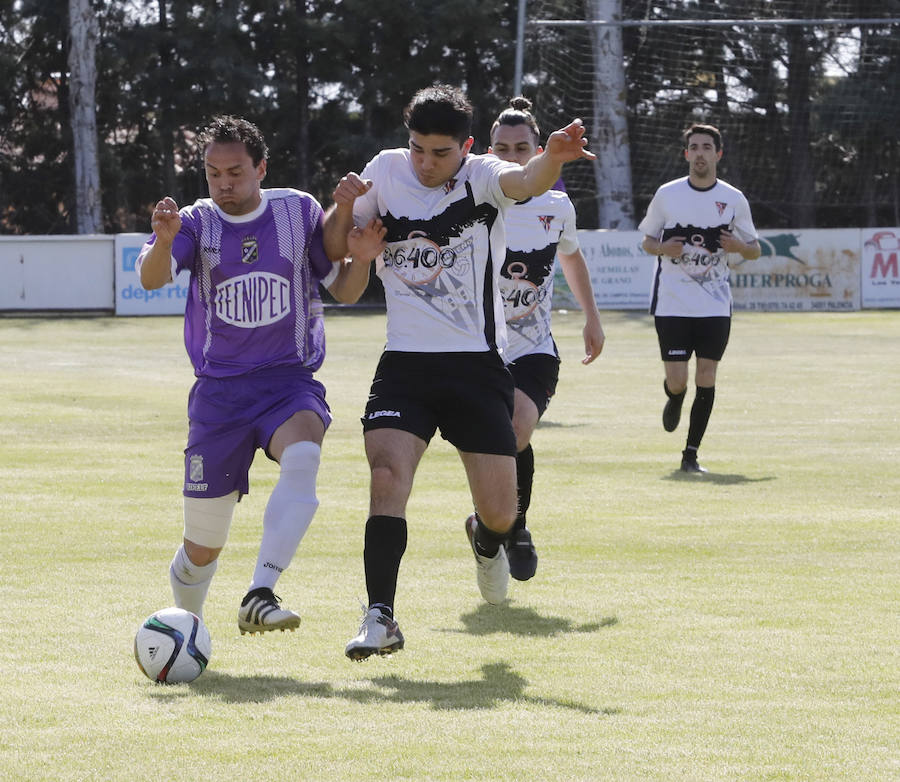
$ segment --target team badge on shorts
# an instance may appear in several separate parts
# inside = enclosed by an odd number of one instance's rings
[[[203,456],[199,454],[194,454],[190,456],[189,463],[189,478],[192,483],[198,483],[202,482],[204,474]]]
[[[243,239],[241,247],[241,259],[244,264],[252,264],[258,260],[258,243],[256,237],[252,236],[248,236]]]

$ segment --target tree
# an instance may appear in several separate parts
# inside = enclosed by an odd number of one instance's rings
[[[74,158],[75,190],[74,195],[77,233],[98,233],[102,231],[102,222],[100,188],[100,174],[97,156],[97,132],[95,110],[96,61],[95,56],[98,37],[98,24],[90,0],[69,0],[69,19],[70,29],[68,58],[70,87],[69,96]]]

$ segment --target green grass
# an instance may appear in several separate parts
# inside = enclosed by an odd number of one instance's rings
[[[0,719],[0,779],[47,780],[891,780],[900,778],[900,390],[900,312],[838,314],[738,314],[718,380],[716,406],[700,455],[709,476],[677,473],[686,423],[673,435],[661,429],[662,374],[651,318],[639,313],[605,313],[606,350],[593,366],[581,367],[580,317],[558,312],[555,330],[564,361],[558,393],[534,439],[537,470],[530,520],[541,558],[536,579],[511,585],[509,605],[491,608],[480,600],[462,524],[470,505],[462,468],[453,449],[437,437],[422,462],[409,509],[409,546],[401,568],[397,612],[408,646],[397,656],[354,664],[342,656],[365,597],[361,554],[368,480],[358,419],[384,336],[382,314],[328,314],[329,357],[321,373],[336,419],[326,439],[319,481],[320,512],[277,590],[304,618],[298,633],[240,637],[235,612],[252,573],[264,504],[276,476],[276,467],[259,454],[206,605],[214,652],[209,670],[192,685],[157,687],[142,677],[130,653],[134,631],[145,616],[171,603],[166,570],[182,533],[180,487],[190,373],[177,318],[0,319],[0,559]]]

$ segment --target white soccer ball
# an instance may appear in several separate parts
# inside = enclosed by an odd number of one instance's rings
[[[146,619],[137,630],[134,642],[134,655],[140,669],[150,679],[158,683],[181,683],[194,681],[205,669],[211,657],[211,640],[207,628],[198,616],[188,611],[175,607],[171,607],[156,612]]]

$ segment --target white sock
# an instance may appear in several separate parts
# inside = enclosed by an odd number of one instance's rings
[[[170,566],[169,575],[176,606],[194,613],[203,618],[202,610],[212,579],[217,567],[218,559],[204,566],[197,566],[189,559],[182,544],[177,551]]]
[[[273,588],[282,572],[288,567],[300,543],[312,520],[318,506],[316,494],[316,478],[320,460],[321,447],[309,440],[290,444],[282,453],[280,477],[274,488],[264,513],[262,538],[257,563],[249,590],[264,587]]]

